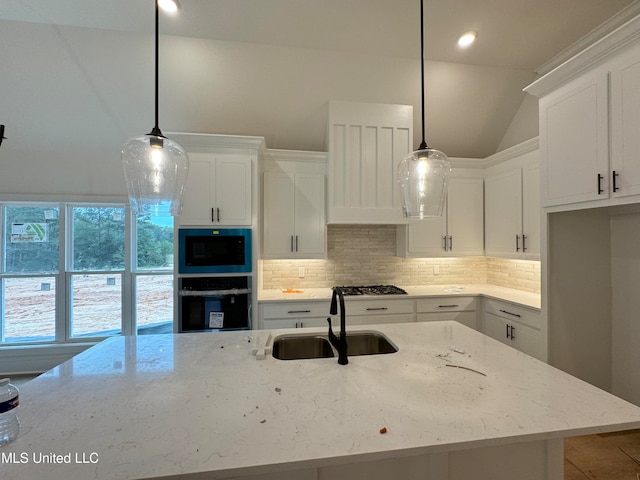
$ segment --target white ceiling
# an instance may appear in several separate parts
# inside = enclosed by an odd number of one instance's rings
[[[327,100],[343,100],[414,105],[416,147],[420,137],[419,0],[181,0],[182,8],[178,16],[160,18],[160,126],[165,133],[173,131],[265,136],[268,148],[324,150]],[[57,151],[57,156],[80,157],[98,153],[117,162],[122,144],[130,137],[150,132],[153,122],[153,0],[0,0],[0,123],[7,125],[2,150]],[[521,90],[536,78],[536,70],[548,69],[565,57],[555,57],[618,12],[613,26],[640,12],[637,0],[425,0],[426,36],[427,143],[455,157],[484,157],[495,152],[526,95]],[[479,31],[477,43],[465,52],[454,45],[459,35],[468,30]]]

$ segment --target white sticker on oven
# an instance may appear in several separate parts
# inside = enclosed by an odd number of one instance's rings
[[[209,328],[223,328],[224,314],[224,312],[210,312],[209,315]]]

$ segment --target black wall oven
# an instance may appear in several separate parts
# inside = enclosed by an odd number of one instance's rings
[[[182,277],[178,279],[178,288],[179,332],[212,331],[239,330],[250,329],[251,307],[251,277],[243,276],[235,277]]]

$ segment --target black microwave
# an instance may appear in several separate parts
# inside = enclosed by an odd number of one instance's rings
[[[187,274],[194,273],[221,273],[252,272],[252,229],[233,229],[195,228],[193,229],[179,229],[178,242],[178,272]]]

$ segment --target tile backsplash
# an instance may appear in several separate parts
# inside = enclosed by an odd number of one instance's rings
[[[480,257],[438,258],[402,258],[396,256],[396,227],[392,225],[329,225],[328,230],[328,260],[261,260],[262,289],[299,288],[320,288],[338,285],[394,284],[399,285],[434,285],[488,283],[536,293],[540,293],[540,262]],[[299,277],[300,267],[304,267],[304,278]]]

